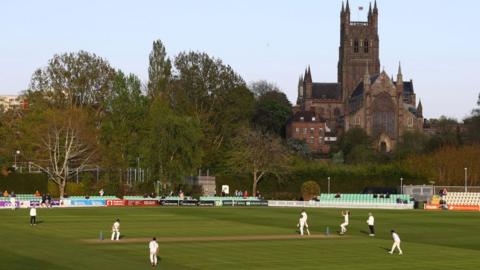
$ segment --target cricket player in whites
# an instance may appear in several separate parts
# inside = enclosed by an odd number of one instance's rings
[[[391,230],[392,237],[394,241],[394,243],[391,250],[388,252],[392,255],[396,248],[397,248],[399,252],[399,255],[402,255],[403,253],[400,247],[400,245],[401,241],[397,233],[393,230]]]
[[[308,230],[308,225],[307,221],[308,217],[305,210],[303,209],[301,213],[301,215],[299,219],[299,224],[298,222],[297,227],[299,227],[300,233],[302,235],[304,235],[304,228],[305,226],[308,235],[310,235],[309,228]]]
[[[118,242],[120,235],[120,220],[118,219],[117,218],[112,227],[112,231],[111,240],[117,240]]]
[[[341,213],[344,218],[344,224],[343,222],[340,226],[341,228],[340,234],[342,235],[346,233],[347,231],[346,227],[349,225],[349,217],[350,213],[347,209],[347,211],[342,211]]]
[[[367,214],[369,215],[369,216],[367,220],[367,225],[368,223],[370,233],[369,236],[375,236],[375,235],[374,218],[372,214],[372,213]]]
[[[149,243],[150,256],[150,260],[152,267],[156,266],[157,265],[157,261],[158,247],[159,247],[155,237],[153,237],[153,238]]]

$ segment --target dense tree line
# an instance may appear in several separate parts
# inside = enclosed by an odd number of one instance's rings
[[[149,58],[148,81],[145,85],[136,75],[116,70],[104,59],[94,54],[83,51],[54,55],[45,67],[38,69],[33,73],[29,89],[23,93],[29,102],[28,110],[2,113],[0,135],[2,142],[0,162],[6,163],[15,149],[20,149],[24,160],[48,174],[51,180],[57,184],[62,196],[67,180],[77,171],[89,165],[100,166],[104,172],[103,184],[114,192],[125,192],[125,172],[130,168],[143,168],[147,173],[147,181],[160,181],[166,183],[181,183],[185,176],[194,175],[201,168],[208,169],[213,174],[237,171],[251,173],[255,185],[261,177],[249,169],[264,157],[253,160],[239,158],[253,154],[259,149],[250,145],[260,144],[271,153],[262,162],[283,154],[282,145],[276,137],[284,134],[284,125],[290,114],[290,102],[280,90],[263,81],[252,85],[264,84],[270,87],[259,92],[257,88],[248,87],[243,79],[229,66],[218,59],[201,52],[181,52],[171,60],[167,55],[166,48],[160,40],[155,40]],[[242,139],[246,133],[261,134],[248,141]],[[261,165],[262,174],[273,172]],[[284,163],[284,159],[278,161]]]

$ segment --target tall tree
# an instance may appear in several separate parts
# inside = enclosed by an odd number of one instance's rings
[[[66,107],[71,108],[76,106],[80,107],[91,106],[101,110],[104,102],[111,94],[115,72],[111,67],[107,61],[93,54],[83,51],[76,53],[67,53],[59,55],[54,55],[45,68],[36,69],[32,77],[29,90],[26,94],[34,94],[31,92],[40,92],[43,100],[51,105],[58,107]]]
[[[141,82],[139,78],[133,74],[127,75],[118,70],[114,83],[112,96],[107,100],[105,116],[101,124],[101,140],[103,161],[105,166],[125,169],[129,167],[131,161],[136,159],[140,154],[140,149],[146,134],[146,118],[148,114],[148,101],[146,96],[142,95]]]
[[[204,53],[191,52],[187,53],[180,53],[175,59],[176,74],[174,82],[170,84],[172,96],[171,106],[178,113],[194,117],[201,125],[202,132],[204,136],[201,144],[205,154],[201,165],[211,168],[219,164],[229,142],[231,134],[235,134],[238,128],[247,125],[253,111],[253,95],[248,91],[242,78],[229,66],[224,64],[221,60],[211,57]]]
[[[171,182],[181,180],[186,176],[190,175],[199,168],[202,155],[202,150],[200,146],[200,142],[202,138],[202,132],[198,120],[192,117],[179,115],[174,112],[164,100],[156,98],[151,105],[148,120],[148,132],[144,147],[144,155],[149,166],[152,169],[154,177],[164,182]]]
[[[59,188],[60,196],[64,195],[68,179],[72,177],[78,170],[81,170],[93,162],[96,152],[96,144],[97,140],[96,131],[92,118],[87,111],[76,108],[68,109],[51,109],[44,111],[37,111],[29,112],[22,121],[21,135],[22,150],[25,156],[29,157],[31,164],[47,174],[50,180],[54,182]]]
[[[171,71],[172,67],[170,59],[167,56],[165,48],[161,40],[155,40],[153,44],[152,50],[149,56],[149,66],[148,71],[149,79],[147,88],[149,96],[154,97],[164,94],[171,77]]]
[[[252,190],[252,194],[255,195],[257,190],[257,186],[266,174],[274,174],[278,179],[288,166],[288,160],[287,151],[278,138],[268,133],[264,133],[250,129],[243,129],[235,139],[234,148],[231,150],[229,160],[230,167],[236,172],[241,173],[247,173],[251,174],[253,179]]]
[[[249,84],[249,88],[254,94],[257,98],[269,92],[281,92],[281,91],[278,87],[278,86],[265,80],[258,80],[260,81],[256,81]]]
[[[262,80],[250,84],[250,89],[256,96],[255,112],[252,121],[257,128],[267,132],[271,132],[283,137],[285,137],[285,127],[288,120],[292,115],[292,106],[287,97],[275,84]]]

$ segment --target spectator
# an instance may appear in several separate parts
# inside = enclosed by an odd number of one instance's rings
[[[446,188],[444,188],[443,190],[442,188],[441,194],[441,198],[442,200],[446,200],[446,197],[448,192]]]
[[[45,194],[43,195],[42,196],[41,203],[41,207],[46,207],[46,199],[47,201],[46,196]]]
[[[390,194],[387,192],[385,196],[385,198],[390,198]]]
[[[100,188],[99,195],[99,196],[103,197],[104,196],[104,192],[103,187],[101,190]]]
[[[256,191],[256,196],[257,198],[261,198],[261,195],[259,190]]]
[[[380,197],[381,198],[383,199],[384,198],[384,194],[381,194]]]
[[[340,193],[336,193],[335,198],[341,198],[341,197]]]
[[[243,194],[243,198],[246,199],[248,198],[248,192],[246,189]]]
[[[238,197],[238,190],[235,190],[234,195],[234,196]]]
[[[46,203],[47,207],[51,207],[52,200],[51,195],[47,193],[46,199]]]
[[[34,197],[41,197],[41,194],[37,189],[34,195],[36,196]]]
[[[375,194],[374,193],[373,198],[377,199],[378,198],[378,194]]]
[[[9,197],[9,194],[7,190],[6,189],[3,193],[3,197]]]
[[[181,189],[179,192],[179,196],[180,200],[182,200],[183,202],[184,198],[184,193]]]

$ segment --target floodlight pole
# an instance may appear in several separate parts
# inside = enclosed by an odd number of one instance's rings
[[[330,194],[330,182],[331,178],[329,177],[327,177],[328,181],[328,194]]]
[[[14,167],[16,171],[17,168],[17,155],[19,155],[21,153],[20,150],[16,150],[14,154]]]
[[[401,195],[402,193],[403,195],[403,177],[401,177],[400,180]]]
[[[468,168],[466,167],[464,168],[465,172],[465,194],[467,191],[467,174]]]

